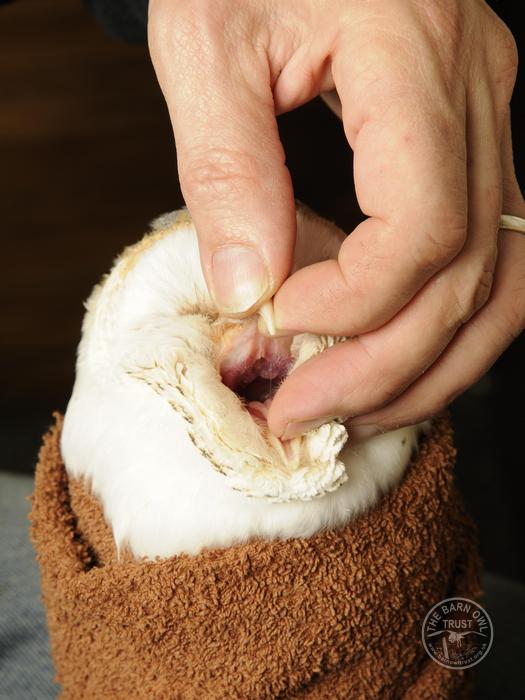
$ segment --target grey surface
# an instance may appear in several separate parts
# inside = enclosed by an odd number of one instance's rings
[[[44,612],[40,599],[38,572],[33,549],[28,537],[28,519],[29,503],[26,498],[32,491],[32,477],[0,473],[0,700],[46,700],[57,697],[58,687],[53,682],[53,671],[49,652]],[[488,656],[476,668],[476,689],[475,700],[494,700],[501,698],[508,700],[520,700],[525,698],[525,691],[521,679],[521,673],[525,659],[524,653],[525,645],[521,629],[525,620],[525,586],[493,574],[485,577],[486,596],[482,603],[492,618],[495,633],[493,646]]]
[[[44,611],[40,599],[38,567],[36,563],[33,549],[28,537],[29,522],[26,517],[30,507],[27,497],[32,492],[32,477],[18,476],[0,472],[0,699],[5,700],[45,700],[56,697],[58,691],[52,680],[54,674],[49,653]]]

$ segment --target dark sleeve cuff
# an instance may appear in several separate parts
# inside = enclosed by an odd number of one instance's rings
[[[148,0],[83,0],[102,27],[111,35],[122,40],[132,42],[147,42],[147,24]]]

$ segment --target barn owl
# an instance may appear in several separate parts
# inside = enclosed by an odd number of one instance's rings
[[[259,315],[271,326],[271,303],[242,321],[222,316],[209,293],[201,269],[196,231],[186,209],[157,218],[150,233],[136,244],[126,249],[87,301],[78,354],[74,388],[66,412],[61,441],[63,459],[69,476],[84,480],[101,503],[119,552],[126,548],[134,557],[163,558],[183,553],[193,555],[205,548],[222,548],[254,538],[279,539],[307,537],[324,528],[340,527],[370,507],[400,480],[426,425],[410,426],[355,442],[339,420],[330,421],[298,438],[283,443],[268,430],[265,413],[280,382],[300,364],[344,338],[301,333],[293,337],[269,337],[260,333]],[[294,269],[335,257],[343,239],[342,231],[299,206]]]

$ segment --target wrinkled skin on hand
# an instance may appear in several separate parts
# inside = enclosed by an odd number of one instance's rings
[[[497,231],[501,212],[525,217],[525,206],[514,172],[508,107],[517,71],[517,48],[509,30],[482,0],[229,0],[149,0],[149,47],[174,128],[181,186],[198,231],[202,266],[210,291],[224,310],[233,316],[248,314],[273,295],[277,330],[351,336],[349,340],[302,365],[280,386],[267,416],[275,435],[291,438],[330,416],[344,416],[357,433],[362,426],[384,429],[415,423],[435,413],[480,377],[523,328],[525,319],[525,239],[518,232]],[[338,260],[320,262],[290,275],[295,233],[293,191],[276,125],[276,115],[293,109],[321,94],[340,106],[346,135],[354,154],[354,179],[358,200],[366,218],[342,244]]]

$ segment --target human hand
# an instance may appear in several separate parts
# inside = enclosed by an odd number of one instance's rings
[[[523,327],[525,317],[525,244],[519,233],[497,232],[501,211],[525,217],[525,207],[513,172],[508,112],[518,62],[512,34],[481,0],[379,0],[373,3],[282,0],[232,2],[228,0],[150,0],[149,44],[154,65],[169,108],[177,145],[181,186],[198,231],[203,269],[209,288],[226,314],[246,314],[273,295],[278,329],[352,336],[350,340],[307,362],[288,377],[274,397],[267,420],[275,434],[289,438],[334,415],[352,418],[350,426],[371,425],[385,429],[415,422],[436,412],[483,374]],[[344,129],[354,153],[355,185],[360,207],[368,217],[343,244],[338,260],[315,264],[289,276],[295,233],[293,194],[274,117],[334,88],[342,101]]]

